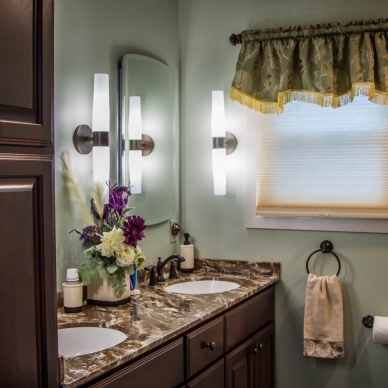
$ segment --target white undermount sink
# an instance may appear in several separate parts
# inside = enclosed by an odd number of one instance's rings
[[[222,281],[215,279],[211,280],[202,280],[185,282],[179,283],[166,287],[164,290],[171,293],[190,294],[207,294],[220,293],[238,288],[239,284],[232,282],[226,281]]]
[[[97,327],[76,327],[72,328],[58,329],[58,353],[66,357],[73,357],[96,352],[112,347],[124,341],[127,337],[125,334],[117,330]]]

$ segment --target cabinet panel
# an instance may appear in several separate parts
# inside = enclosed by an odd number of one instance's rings
[[[0,26],[0,48],[2,53],[5,48],[8,55],[4,55],[0,56],[0,74],[4,75],[1,80],[0,85],[0,105],[4,105],[29,109],[33,109],[33,86],[32,77],[34,69],[33,66],[33,48],[31,42],[34,35],[33,17],[34,5],[32,0],[18,0],[19,4],[21,8],[14,7],[14,2],[10,1],[3,1],[0,7],[2,16]]]
[[[0,144],[6,144],[36,146],[53,146],[52,131],[52,121],[53,45],[53,29],[52,0],[21,0],[17,1],[0,1],[0,49],[3,54],[0,59]]]
[[[190,333],[186,336],[187,356],[187,375],[190,377],[219,357],[224,353],[224,330],[223,317],[220,317],[201,327],[195,331]]]
[[[249,336],[268,322],[274,320],[274,288],[271,287],[238,307],[225,314],[225,350],[228,350]]]
[[[181,338],[166,346],[144,358],[125,368],[98,383],[90,386],[93,388],[141,388],[145,387],[150,388],[173,388],[184,382],[184,361],[183,338]]]
[[[196,378],[187,384],[187,388],[224,388],[224,360],[222,360],[211,367]]]
[[[54,230],[52,187],[52,158],[47,157],[5,154],[0,154],[0,266],[6,270],[0,271],[0,309],[2,316],[0,327],[1,356],[0,361],[0,387],[51,387],[59,384],[57,353],[57,340],[55,279]]]
[[[253,356],[253,388],[274,388],[274,324],[272,323],[253,337],[253,342],[254,348],[258,350]]]
[[[226,388],[250,388],[252,379],[251,372],[252,374],[252,369],[250,366],[250,350],[252,349],[253,345],[252,339],[249,339],[225,357]]]

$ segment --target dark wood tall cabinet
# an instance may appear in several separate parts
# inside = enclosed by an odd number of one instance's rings
[[[33,387],[59,387],[59,373],[57,351],[55,247],[54,212],[54,149],[53,126],[53,0],[1,0],[0,5],[0,266],[0,386],[4,388]]]

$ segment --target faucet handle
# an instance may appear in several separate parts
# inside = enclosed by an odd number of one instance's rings
[[[143,268],[146,269],[144,270],[150,271],[150,275],[149,286],[155,286],[157,284],[157,280],[156,269],[155,265],[151,265]]]
[[[170,265],[170,270],[169,279],[174,279],[178,278],[177,272],[176,271],[176,267],[175,260],[171,260]]]
[[[164,263],[162,263],[161,258],[162,257],[158,257],[157,270],[157,282],[164,282],[165,280],[163,273]]]

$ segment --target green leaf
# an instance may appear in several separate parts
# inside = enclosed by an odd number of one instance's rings
[[[71,234],[72,232],[76,232],[77,234],[81,235],[83,234],[75,229],[72,230],[68,233]]]
[[[114,293],[117,298],[121,297],[124,292],[126,288],[125,279],[125,273],[123,270],[119,270],[114,274],[112,276],[112,284]]]
[[[102,231],[104,232],[108,232],[112,231],[112,227],[110,225],[106,224],[105,223],[102,227]]]
[[[112,274],[118,270],[118,268],[117,264],[112,264],[108,266],[107,265],[106,269],[109,274]]]
[[[104,267],[100,267],[99,271],[98,272],[99,277],[103,279],[107,278],[108,277],[108,273],[106,268]]]
[[[124,214],[125,214],[133,209],[137,208],[135,207],[127,207],[126,209],[125,207]]]
[[[133,275],[135,271],[134,268],[133,264],[130,265],[126,267],[123,267],[124,270],[126,274]]]

